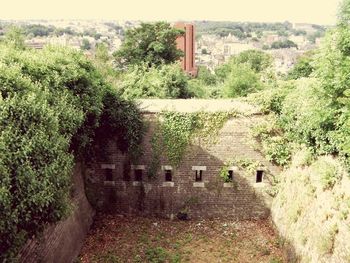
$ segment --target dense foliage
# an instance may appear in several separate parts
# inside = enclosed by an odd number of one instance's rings
[[[119,49],[114,54],[115,59],[118,64],[122,66],[137,65],[146,63],[148,66],[155,65],[167,64],[175,62],[182,56],[182,52],[176,48],[176,38],[182,34],[182,30],[171,27],[169,23],[163,22],[157,22],[155,23],[143,23],[138,27],[126,31],[124,41]]]
[[[276,41],[272,43],[270,48],[272,49],[276,49],[293,48],[298,48],[297,44],[292,41],[287,39],[288,40]]]
[[[149,67],[145,64],[141,64],[130,67],[121,77],[121,83],[119,89],[121,96],[125,98],[185,98],[189,96],[187,84],[188,78],[178,64],[161,65],[157,67]]]
[[[223,97],[235,97],[246,96],[250,93],[255,92],[263,88],[263,84],[270,78],[270,71],[272,64],[272,57],[264,52],[256,50],[247,50],[235,56],[232,56],[228,62],[216,68],[215,73],[221,86],[221,93]]]
[[[18,45],[0,45],[0,207],[0,260],[8,259],[12,260],[20,246],[25,240],[41,231],[46,224],[58,221],[69,212],[69,193],[72,168],[74,163],[74,157],[93,156],[96,143],[106,140],[112,136],[117,136],[120,149],[136,151],[143,131],[140,115],[133,103],[122,100],[117,95],[116,91],[105,82],[89,60],[80,53],[70,49],[49,47],[41,51],[19,49]]]
[[[312,64],[312,63],[314,59],[315,53],[314,51],[310,51],[303,54],[303,55],[299,57],[296,63],[290,71],[288,72],[287,77],[289,79],[297,79],[305,77],[306,78],[310,76],[314,71],[315,70],[313,65]]]
[[[278,86],[277,92],[273,89],[263,91],[255,96],[257,102],[261,104],[265,111],[275,113],[276,122],[275,130],[281,130],[284,140],[280,142],[283,147],[273,149],[276,163],[281,160],[278,156],[292,143],[306,146],[316,155],[332,154],[338,156],[348,163],[350,151],[350,91],[349,87],[350,63],[349,41],[350,37],[350,32],[348,24],[349,1],[344,1],[341,9],[339,22],[336,28],[328,32],[320,49],[312,56],[303,57],[287,77],[298,79],[291,85]],[[272,149],[273,144],[268,143],[269,147],[265,152]],[[266,129],[260,133],[268,133]]]

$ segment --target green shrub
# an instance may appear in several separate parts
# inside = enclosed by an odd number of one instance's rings
[[[262,89],[262,83],[260,82],[259,75],[256,73],[248,66],[243,64],[244,65],[233,65],[224,82],[223,83],[223,92],[224,96],[230,98],[237,97],[246,96],[250,93],[255,92]]]
[[[129,99],[138,98],[185,98],[189,96],[187,88],[187,84],[188,78],[180,67],[180,66],[176,64],[162,65],[158,67],[150,67],[144,64],[131,67],[129,69],[122,77],[122,82],[119,88],[119,91],[122,97]]]
[[[49,47],[43,50],[22,50],[0,44],[0,203],[0,261],[7,260],[12,261],[21,245],[29,238],[41,232],[46,224],[56,222],[69,213],[69,194],[72,168],[74,163],[74,158],[91,157],[97,144],[117,135],[120,150],[137,152],[137,146],[143,133],[143,124],[139,113],[134,104],[120,99],[115,91],[106,83],[92,64],[82,53],[66,48]]]
[[[0,101],[0,168],[1,174],[0,189],[0,255],[13,259],[19,246],[28,238],[42,230],[45,223],[57,221],[67,214],[71,170],[73,166],[73,157],[69,152],[70,136],[61,132],[59,120],[60,112],[68,108],[50,108],[47,100],[48,96],[46,92],[31,92],[24,96],[15,95],[10,98]],[[77,114],[76,119],[78,124],[81,119],[81,115]]]
[[[295,82],[291,81],[287,81],[289,82],[279,82],[276,87],[270,87],[256,93],[253,93],[248,96],[248,101],[254,102],[254,103],[259,105],[261,109],[264,113],[269,113],[273,112],[277,114],[280,114],[282,109],[282,104],[287,95],[295,88]]]

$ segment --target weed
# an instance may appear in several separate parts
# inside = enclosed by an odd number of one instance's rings
[[[160,247],[155,247],[157,248],[148,248],[146,251],[146,255],[148,262],[153,263],[161,263],[166,262],[169,257],[169,254],[164,248]]]
[[[318,243],[317,242],[317,246],[318,248],[320,253],[325,254],[331,254],[333,253],[335,237],[338,232],[338,227],[335,223],[322,238],[321,236]]]
[[[110,250],[102,254],[98,255],[95,256],[95,260],[99,262],[114,263],[122,263],[122,260],[116,255],[111,251]]]
[[[282,263],[283,261],[281,259],[277,258],[273,258],[268,262],[271,263]]]

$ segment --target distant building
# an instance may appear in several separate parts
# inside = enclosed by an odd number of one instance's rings
[[[190,24],[181,23],[177,23],[173,26],[176,28],[185,30],[185,34],[182,36],[177,38],[176,43],[177,41],[177,47],[184,52],[184,56],[181,60],[181,65],[183,70],[192,76],[197,76],[198,71],[195,65],[195,40],[194,25]]]

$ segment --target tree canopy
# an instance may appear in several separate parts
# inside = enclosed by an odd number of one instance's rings
[[[168,64],[177,61],[182,56],[182,52],[176,48],[176,40],[183,32],[182,30],[171,27],[170,23],[162,22],[158,22],[154,23],[143,23],[138,27],[127,30],[125,34],[125,38],[119,50],[114,53],[115,61],[120,65],[124,67],[130,65],[136,65],[145,63],[149,65],[149,66],[154,65]]]

